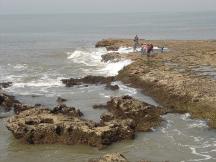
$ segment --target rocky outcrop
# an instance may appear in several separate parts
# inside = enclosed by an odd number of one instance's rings
[[[55,143],[68,144],[85,144],[96,147],[102,148],[111,144],[114,142],[120,141],[126,139],[134,139],[136,131],[149,131],[153,127],[158,126],[161,120],[160,115],[162,112],[161,108],[155,107],[137,100],[136,100],[129,96],[125,96],[121,97],[115,97],[108,101],[106,107],[108,111],[102,115],[100,123],[96,123],[92,121],[86,120],[82,118],[83,114],[79,110],[72,107],[68,107],[65,105],[60,105],[56,107],[51,110],[45,108],[39,107],[32,107],[24,106],[21,104],[17,104],[17,108],[16,111],[18,115],[11,117],[8,121],[7,127],[14,135],[18,139],[24,142],[31,144],[51,144]]]
[[[62,79],[62,83],[66,85],[66,87],[72,87],[76,85],[89,84],[107,84],[113,82],[115,79],[115,77],[109,77],[97,76],[93,76],[89,75],[83,78],[77,79],[72,78],[68,79]]]
[[[118,153],[109,153],[111,154],[107,154],[103,156],[98,159],[94,159],[87,161],[90,162],[129,162],[122,154]]]
[[[120,53],[116,52],[112,52],[114,53],[109,53],[101,56],[102,58],[102,60],[100,61],[105,62],[119,62],[121,60],[121,56]]]
[[[9,111],[13,108],[14,104],[19,103],[19,101],[15,100],[15,97],[13,96],[8,95],[4,93],[1,93],[0,91],[0,106],[3,110],[4,111]]]
[[[39,109],[35,108],[24,111],[8,120],[7,128],[13,133],[16,138],[24,142],[31,144],[51,144],[55,143],[68,144],[85,144],[96,147],[102,148],[114,142],[125,139],[130,139],[134,138],[134,130],[128,126],[130,121],[124,120],[119,121],[115,120],[103,124],[98,124],[94,122],[86,120],[81,118],[82,113],[74,108],[60,107],[53,108],[53,110],[45,109]]]
[[[159,126],[159,125],[162,120],[160,116],[160,115],[164,114],[168,112],[165,108],[157,107],[151,105],[144,102],[142,102],[133,98],[129,96],[125,96],[121,97],[117,97],[111,98],[111,100],[107,102],[108,113],[104,113],[101,117],[102,118],[102,122],[107,121],[109,121],[115,119],[131,119],[136,130],[139,131],[150,131],[152,127],[153,128]]]
[[[7,88],[11,86],[12,86],[12,82],[2,82],[4,83],[0,83],[0,89],[3,88]]]
[[[122,42],[121,40],[103,40],[98,42],[97,42],[95,46],[97,48],[101,47],[105,47],[108,51],[117,51],[119,48],[119,44],[123,43]]]

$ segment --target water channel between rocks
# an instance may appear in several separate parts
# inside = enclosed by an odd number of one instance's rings
[[[29,145],[23,144],[16,140],[6,128],[5,125],[6,119],[1,119],[0,125],[1,129],[0,136],[0,156],[1,162],[12,161],[20,162],[27,161],[37,162],[42,161],[52,162],[57,161],[73,161],[75,162],[86,161],[90,158],[96,157],[105,153],[114,152],[119,152],[124,154],[129,160],[134,161],[145,159],[155,161],[167,160],[174,161],[207,161],[211,162],[216,160],[216,131],[208,128],[205,121],[197,120],[191,120],[189,114],[180,115],[178,114],[170,114],[163,116],[164,121],[159,128],[147,133],[137,133],[135,140],[122,141],[114,144],[103,150],[98,150],[89,146],[79,145],[74,146],[64,145]],[[9,93],[15,95],[18,100],[31,105],[39,103],[46,106],[51,107],[57,104],[55,99],[60,96],[68,100],[64,103],[69,106],[73,106],[81,109],[85,118],[96,121],[99,121],[100,115],[106,110],[96,110],[91,107],[95,104],[103,104],[107,102],[111,96],[115,96],[130,95],[138,99],[154,105],[158,104],[150,97],[145,95],[138,89],[131,88],[119,82],[113,83],[119,85],[120,89],[116,91],[105,90],[104,85],[91,85],[87,87],[83,86],[77,86],[69,88],[63,86],[60,81],[60,78],[64,78],[58,70],[56,74],[51,73],[47,74],[46,70],[40,70],[32,68],[25,68],[29,65],[16,65],[11,73],[15,73],[17,69],[24,75],[17,79],[17,77],[12,75],[14,83],[12,87],[5,89]],[[101,74],[109,74],[112,69],[108,63],[99,63],[97,64],[107,70],[100,70]],[[89,66],[84,65],[85,71],[98,73],[97,66],[88,68]],[[37,79],[35,78],[31,79],[29,75],[25,75],[30,69],[35,71]],[[79,61],[83,63],[82,56],[79,51],[79,56],[76,56],[76,62],[75,66],[81,65]],[[122,68],[125,64],[121,62],[113,64],[116,67]],[[76,54],[72,53],[70,58],[73,63]],[[94,51],[94,54],[98,52],[99,57],[101,51]],[[95,58],[91,60],[83,60],[86,61],[95,61]],[[71,65],[71,60],[67,63]],[[85,75],[84,73],[80,73],[81,75]]]

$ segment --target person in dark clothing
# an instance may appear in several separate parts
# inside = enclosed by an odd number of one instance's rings
[[[138,46],[139,46],[139,37],[136,35],[134,38],[134,51],[136,51]]]

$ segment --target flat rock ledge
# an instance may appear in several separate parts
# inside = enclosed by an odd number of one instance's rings
[[[93,76],[90,75],[86,76],[87,77],[77,79],[73,78],[67,79],[63,79],[61,80],[63,84],[67,85],[65,86],[68,87],[72,87],[77,85],[88,84],[109,84],[114,81],[115,81],[115,77],[109,77],[97,76]]]
[[[118,50],[120,45],[122,42],[121,40],[117,40],[111,39],[109,40],[103,40],[96,43],[95,47],[97,48],[104,47],[109,51],[117,51]]]
[[[108,108],[107,107],[108,112],[104,113],[101,117],[100,123],[98,123],[88,120],[82,118],[83,114],[77,109],[63,105],[58,106],[51,110],[44,108],[33,108],[25,110],[14,116],[8,119],[7,128],[13,133],[14,137],[18,139],[22,142],[32,144],[52,144],[56,143],[67,144],[84,144],[92,146],[101,149],[115,142],[120,141],[126,139],[134,139],[136,131],[149,131],[153,127],[155,127],[159,125],[161,121],[160,115],[163,113],[162,108],[152,106],[143,102],[136,100],[129,96],[125,96],[121,97],[115,97],[110,100],[107,104]]]

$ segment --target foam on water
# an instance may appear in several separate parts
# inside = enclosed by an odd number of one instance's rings
[[[67,52],[68,57],[67,58],[72,61],[72,62],[77,63],[83,64],[87,66],[95,66],[100,65],[101,61],[101,55],[106,54],[108,53],[106,49],[104,48],[88,48],[90,49],[82,50],[77,50],[73,52]]]
[[[190,155],[191,153],[190,159],[185,160],[187,161],[215,161],[216,157],[214,153],[216,146],[216,138],[208,138],[210,137],[215,133],[211,131],[212,135],[206,135],[205,133],[208,129],[208,127],[205,121],[197,120],[190,119],[190,114],[186,113],[187,114],[180,115],[174,114],[170,114],[163,116],[166,121],[166,124],[161,127],[158,131],[159,134],[162,133],[161,138],[170,139],[171,143],[169,144],[173,145],[179,149],[190,150]]]

